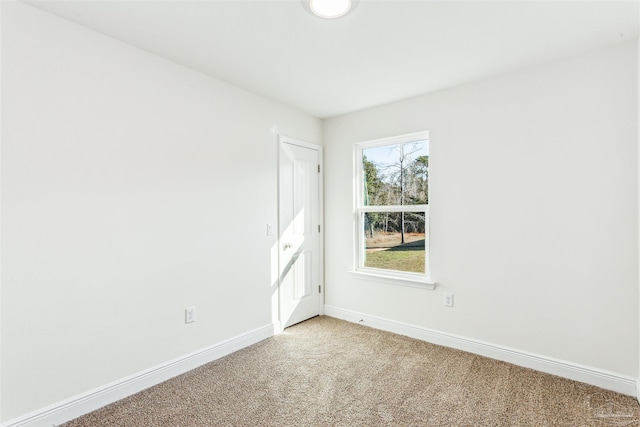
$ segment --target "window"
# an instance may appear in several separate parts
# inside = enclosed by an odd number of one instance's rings
[[[433,285],[429,278],[429,149],[428,132],[414,134],[355,144],[356,174],[356,273],[379,279],[407,284]]]

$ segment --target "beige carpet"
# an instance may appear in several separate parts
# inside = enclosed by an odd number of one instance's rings
[[[90,426],[447,426],[640,426],[640,409],[634,398],[482,357],[327,317],[318,317],[287,329],[283,333],[70,422],[65,427]]]

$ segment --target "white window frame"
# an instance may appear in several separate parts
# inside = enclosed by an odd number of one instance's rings
[[[362,142],[354,144],[354,168],[355,174],[354,197],[354,265],[352,272],[355,278],[370,280],[399,285],[417,287],[425,289],[434,289],[435,285],[430,274],[431,267],[429,239],[430,235],[429,228],[429,205],[398,205],[364,206],[364,174],[362,158],[364,149],[402,144],[424,140],[429,140],[429,135],[427,131]],[[365,250],[364,214],[370,212],[403,212],[424,212],[425,216],[425,273],[417,273],[375,268],[364,266]]]

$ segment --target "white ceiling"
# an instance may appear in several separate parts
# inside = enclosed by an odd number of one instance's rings
[[[531,1],[508,0],[442,1],[361,0],[355,10],[346,17],[334,21],[315,18],[306,11],[299,0],[222,1],[218,0],[138,0],[116,1],[75,0],[71,1],[40,0],[27,3],[125,42],[251,91],[323,118],[329,117],[445,88],[604,46],[638,39],[640,11],[638,1],[545,0]]]

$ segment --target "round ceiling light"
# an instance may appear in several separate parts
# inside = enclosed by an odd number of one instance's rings
[[[346,15],[352,8],[352,0],[310,0],[309,3],[310,10],[319,17],[326,19],[335,19]]]

